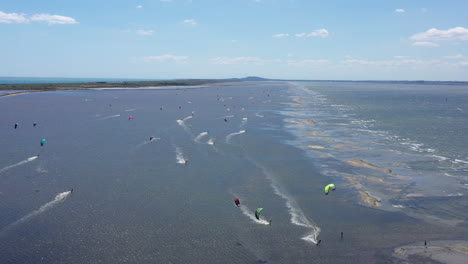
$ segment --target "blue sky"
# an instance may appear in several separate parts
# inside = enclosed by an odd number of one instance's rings
[[[468,81],[468,1],[464,0],[339,0],[150,0],[114,0],[110,1],[90,0],[71,1],[41,0],[0,0],[0,76],[35,77],[89,77],[170,79],[175,78],[220,78],[241,77],[254,75],[270,78],[297,79],[368,80],[453,80]]]

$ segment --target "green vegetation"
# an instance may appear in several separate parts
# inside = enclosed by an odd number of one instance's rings
[[[179,80],[157,81],[147,81],[125,82],[99,82],[77,83],[49,83],[27,84],[0,84],[0,90],[18,90],[31,91],[35,90],[40,91],[73,90],[80,90],[100,88],[126,88],[149,87],[172,86],[188,86],[208,84],[209,83],[222,82],[222,80],[189,80]]]

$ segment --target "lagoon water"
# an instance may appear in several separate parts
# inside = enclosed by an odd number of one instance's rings
[[[25,94],[0,98],[2,158],[0,164],[0,263],[368,263],[395,262],[392,252],[395,247],[427,240],[466,240],[467,229],[468,111],[468,90],[467,86],[341,82],[260,82],[252,83],[220,84],[201,89],[69,91]],[[366,206],[360,198],[363,191],[380,199],[380,207]],[[322,188],[332,181],[338,189],[325,197]],[[255,220],[252,212],[259,207],[264,208],[262,221]],[[239,198],[242,206],[238,209],[232,200]],[[42,148],[38,142],[43,138],[48,139]],[[350,164],[361,160],[366,163]]]

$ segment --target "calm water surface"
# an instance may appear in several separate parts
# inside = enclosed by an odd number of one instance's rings
[[[388,211],[359,206],[356,190],[341,178],[326,173],[323,165],[331,167],[330,171],[346,170],[340,155],[358,155],[337,149],[325,154],[333,154],[336,158],[327,160],[303,147],[318,139],[301,137],[301,131],[327,130],[331,139],[339,140],[343,137],[357,138],[352,128],[340,129],[338,124],[327,121],[326,116],[345,119],[324,106],[337,104],[349,107],[343,114],[364,115],[352,118],[380,121],[379,117],[367,117],[364,112],[354,111],[354,106],[369,107],[364,99],[345,100],[319,84],[247,83],[232,87],[222,86],[193,90],[87,91],[38,93],[0,98],[2,158],[0,164],[0,263],[351,263],[392,262],[391,249],[400,245],[431,239],[461,239],[467,230],[461,225],[428,222],[411,216],[403,210]],[[465,152],[426,144],[423,138],[417,138],[388,129],[388,133],[422,143],[441,152],[450,160],[466,158]],[[343,182],[332,195],[323,196],[323,186],[332,181]],[[290,118],[316,120],[316,126],[290,126]],[[262,206],[264,220],[272,220],[272,226],[253,220],[253,210]],[[358,145],[372,145],[374,141],[366,135]],[[236,208],[233,201],[235,197],[240,197],[242,208]],[[302,98],[299,105],[291,105],[298,96]],[[324,107],[314,108],[318,97]],[[43,137],[47,140],[42,148],[39,142]],[[149,143],[149,136],[160,138]],[[318,239],[322,240],[320,247],[314,244]],[[20,126],[15,130],[13,126],[17,121]],[[346,235],[340,240],[340,231]],[[370,162],[384,166],[376,160]],[[374,114],[386,113],[388,109]]]

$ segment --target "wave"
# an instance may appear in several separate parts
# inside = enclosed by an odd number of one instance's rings
[[[12,165],[7,166],[1,169],[0,168],[0,173],[2,173],[10,169],[23,165],[32,161],[38,158],[40,156],[32,156],[34,157],[27,158],[27,159]]]
[[[58,194],[53,200],[41,206],[39,209],[35,210],[28,214],[24,216],[20,219],[11,224],[3,229],[2,233],[12,228],[13,227],[26,221],[33,217],[43,213],[60,203],[64,201],[71,193],[71,191],[66,191],[68,192],[63,192]]]
[[[176,148],[175,153],[176,151],[176,157],[177,163],[182,164],[186,164],[186,160],[181,149],[182,148],[177,147]]]
[[[111,118],[119,117],[122,115],[118,114],[116,115],[108,116],[100,119],[98,120],[103,120]]]
[[[208,136],[208,132],[203,132],[201,133],[197,136],[195,137],[194,141],[197,143],[201,143],[200,141],[202,137],[206,136],[207,134]]]
[[[232,137],[238,135],[242,134],[246,132],[245,130],[241,130],[241,131],[229,134],[226,137],[226,143],[230,144],[230,141]]]
[[[136,110],[137,109],[128,109],[123,111],[127,112],[132,112]]]

